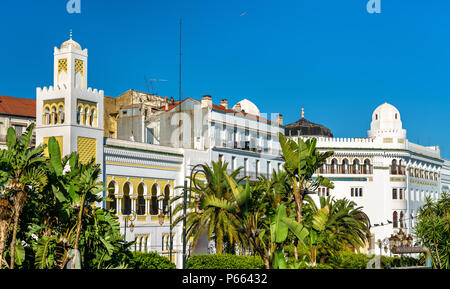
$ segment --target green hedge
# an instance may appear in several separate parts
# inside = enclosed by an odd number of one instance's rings
[[[130,260],[128,268],[131,269],[176,269],[176,266],[168,258],[161,256],[155,252],[146,253],[140,252],[133,252],[133,258],[134,259]]]
[[[371,259],[366,255],[343,251],[336,255],[329,258],[328,262],[333,268],[340,269],[366,269],[367,264]],[[401,259],[398,257],[393,257],[381,256],[381,267],[385,269],[401,266]],[[403,266],[416,266],[420,265],[419,260],[411,257],[403,256]]]
[[[261,269],[265,268],[262,259],[258,256],[246,256],[223,254],[215,254],[211,255],[202,255],[194,256],[188,259],[186,263],[186,269]]]

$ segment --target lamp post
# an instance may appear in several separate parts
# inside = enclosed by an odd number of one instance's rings
[[[159,195],[157,199],[158,199],[159,207],[159,211],[160,211],[158,216],[159,220],[159,224],[162,226],[164,223],[165,214],[164,210],[164,206],[163,202],[165,197],[163,196],[165,195]]]
[[[378,239],[377,242],[377,244],[380,250],[380,257],[382,254],[382,249],[384,249],[384,251],[386,254],[388,250],[389,240],[388,238],[384,238],[383,240]]]
[[[134,230],[135,225],[134,227],[133,221],[135,221],[136,217],[136,212],[132,210],[131,210],[129,215],[123,217],[124,221],[124,237],[126,242],[126,234],[128,221],[131,215],[132,217],[132,219],[130,221],[131,223],[129,227],[131,234]],[[122,210],[122,214],[124,214],[124,210]]]

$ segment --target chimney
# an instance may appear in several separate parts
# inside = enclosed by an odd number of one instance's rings
[[[226,99],[222,99],[220,105],[226,109],[228,109],[228,100]]]
[[[242,110],[240,103],[238,103],[234,106],[234,110],[238,111],[239,112],[243,111]]]
[[[283,116],[280,114],[279,113],[277,119],[278,125],[282,126],[283,124]]]
[[[209,107],[210,109],[212,106],[212,97],[210,95],[207,95],[203,96],[203,97],[201,101],[201,108]]]

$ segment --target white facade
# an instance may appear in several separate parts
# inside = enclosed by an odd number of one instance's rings
[[[345,198],[350,199],[363,208],[370,221],[372,238],[368,251],[379,254],[379,248],[374,244],[378,239],[383,240],[400,229],[407,233],[411,233],[417,216],[418,209],[424,202],[427,195],[436,200],[444,190],[448,191],[450,180],[449,161],[443,159],[440,155],[439,146],[425,147],[408,141],[406,137],[406,130],[402,128],[399,111],[392,105],[385,103],[378,107],[373,113],[371,127],[367,134],[368,138],[337,138],[317,137],[317,147],[322,151],[334,151],[334,155],[328,159],[326,165],[318,171],[318,174],[326,176],[334,182],[335,188],[331,190],[319,187],[319,195],[324,196],[330,195],[338,199]]]

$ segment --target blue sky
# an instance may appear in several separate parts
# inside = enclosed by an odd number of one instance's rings
[[[407,1],[381,0],[382,14],[369,14],[366,10],[367,0],[276,0],[131,0],[125,1],[81,0],[81,14],[69,14],[66,10],[66,0],[32,1],[28,0],[0,2],[0,94],[18,97],[35,98],[35,87],[50,86],[53,82],[53,48],[69,38],[69,30],[73,28],[73,39],[89,50],[89,86],[104,90],[107,96],[117,96],[129,89],[148,91],[145,79],[157,78],[168,80],[159,84],[159,95],[178,97],[178,56],[179,18],[183,17],[183,96],[198,98],[205,94],[211,94],[215,103],[226,97],[232,105],[244,98],[250,99],[265,113],[281,112],[286,124],[300,119],[301,106],[305,108],[306,119],[328,126],[336,137],[365,137],[370,125],[372,111],[380,104],[389,102],[398,108],[409,140],[424,145],[439,145],[443,156],[450,158],[449,116],[450,98],[450,0],[411,0]]]

